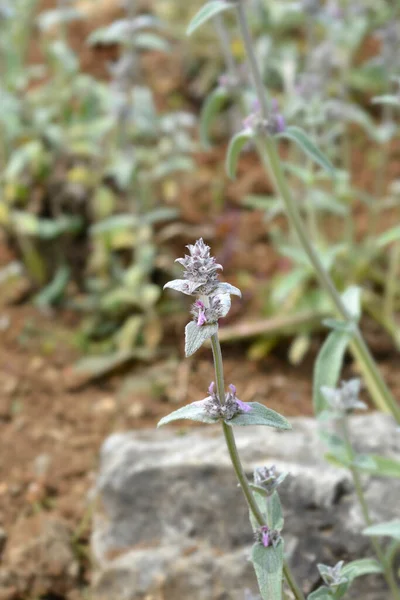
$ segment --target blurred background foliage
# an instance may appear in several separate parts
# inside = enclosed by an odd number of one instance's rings
[[[156,356],[162,339],[171,329],[169,318],[178,305],[161,294],[161,286],[172,275],[174,250],[201,234],[216,243],[245,295],[239,327],[227,324],[221,339],[251,338],[250,357],[264,357],[284,335],[290,334],[289,360],[297,365],[310,349],[311,336],[330,311],[326,297],[317,288],[310,265],[286,226],[283,206],[260,177],[251,152],[242,158],[238,181],[228,185],[224,175],[224,148],[229,136],[241,128],[242,118],[254,109],[242,47],[233,23],[227,17],[222,31],[205,25],[188,41],[184,27],[202,2],[66,0],[44,3],[37,0],[0,1],[0,131],[0,224],[16,258],[15,268],[3,270],[2,285],[12,286],[12,280],[27,280],[24,297],[46,311],[63,305],[83,314],[78,343],[90,353],[147,359]],[[252,0],[252,24],[258,56],[266,83],[287,123],[302,126],[336,166],[334,179],[292,146],[282,147],[287,173],[313,240],[338,287],[362,286],[364,311],[400,345],[396,322],[399,300],[400,229],[398,225],[400,190],[398,123],[400,34],[399,7],[388,1]],[[224,44],[229,44],[238,63],[232,66],[224,62]],[[251,264],[268,262],[266,269]]]

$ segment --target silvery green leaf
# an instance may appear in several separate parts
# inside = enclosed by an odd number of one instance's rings
[[[390,122],[381,124],[379,127],[376,127],[375,134],[374,138],[377,143],[383,144],[389,142],[394,136],[397,130],[397,124]]]
[[[400,461],[394,458],[391,458],[378,455],[369,455],[370,459],[372,459],[373,463],[372,462],[359,465],[359,469],[360,469],[371,474],[388,477],[400,478]]]
[[[254,567],[261,595],[264,600],[282,600],[283,556],[283,540],[275,547],[271,546],[265,547],[261,544],[257,543],[253,546],[251,559]]]
[[[271,292],[271,299],[275,305],[280,305],[292,295],[301,290],[301,286],[303,285],[310,276],[310,270],[301,266],[293,268],[291,272],[280,275],[277,277]]]
[[[214,423],[218,422],[218,419],[215,419],[209,416],[205,410],[204,406],[206,399],[201,401],[195,402],[187,405],[177,410],[162,418],[158,423],[157,428],[171,422],[184,419],[207,423]]]
[[[357,454],[359,455],[356,455],[353,461],[354,466],[358,469],[363,470],[370,472],[377,469],[377,465],[375,461],[371,455],[361,454]]]
[[[266,499],[267,523],[268,527],[275,530],[280,531],[283,529],[284,521],[282,512],[282,508],[279,495],[275,490],[272,495],[268,496]]]
[[[229,94],[225,87],[218,87],[208,95],[203,105],[200,117],[200,129],[199,133],[202,144],[206,147],[210,146],[209,133],[212,122],[216,116],[222,109],[229,99]]]
[[[232,8],[233,4],[226,0],[214,0],[206,3],[196,14],[192,19],[189,24],[187,30],[187,35],[191,35],[195,31],[208,20],[220,13],[228,9]]]
[[[276,135],[275,137],[287,139],[296,143],[310,158],[324,169],[333,177],[335,177],[335,169],[331,162],[319,149],[303,130],[295,126],[288,126],[283,132]]]
[[[261,487],[262,493],[258,493],[256,487],[252,485],[253,494],[259,509],[262,515],[266,518],[266,499],[265,492]],[[255,532],[260,526],[252,511],[249,508],[249,517],[251,525]]]
[[[400,108],[400,97],[397,95],[381,95],[383,96],[379,96],[372,98],[372,103],[377,104],[382,104],[386,105],[393,106]]]
[[[394,520],[370,526],[362,531],[363,535],[372,536],[386,536],[391,537],[397,540],[400,540],[400,519],[394,519]]]
[[[203,343],[218,331],[218,324],[216,323],[211,324],[207,325],[198,326],[193,320],[186,325],[185,332],[185,353],[186,357],[188,357],[195,353],[202,345]]]
[[[331,453],[327,453],[325,454],[324,455],[324,460],[328,463],[338,468],[346,468],[346,469],[350,468],[352,464],[350,460],[346,458],[335,455]]]
[[[120,214],[118,215],[114,215],[103,220],[90,227],[90,233],[94,235],[99,234],[106,234],[126,229],[131,229],[138,225],[138,219],[136,215],[128,214]]]
[[[329,588],[325,586],[322,586],[307,596],[307,600],[331,600],[335,597],[333,593]]]
[[[329,449],[329,453],[325,454],[325,459],[336,466],[343,467],[348,467],[352,465],[352,460],[348,453],[347,447],[341,438],[335,434],[328,431],[320,430],[319,435],[320,439],[326,444]]]
[[[170,50],[170,46],[166,40],[158,35],[153,33],[148,32],[144,32],[136,35],[133,40],[135,47],[141,50],[154,50],[158,51],[167,52]]]
[[[347,332],[347,333],[351,334],[355,332],[355,325],[353,322],[345,321],[340,321],[336,319],[331,318],[327,318],[322,321],[323,325],[335,331]]]
[[[224,421],[229,425],[243,426],[258,425],[262,425],[272,427],[278,429],[288,430],[291,429],[291,424],[281,415],[275,411],[257,402],[250,402],[246,404],[252,408],[248,413],[237,413],[232,419]]]
[[[336,215],[345,217],[350,211],[349,206],[340,202],[335,194],[333,194],[321,189],[311,188],[309,191],[309,201],[311,205],[318,211],[324,211]]]
[[[360,107],[354,104],[336,99],[331,99],[325,105],[327,110],[333,111],[338,117],[342,121],[352,122],[357,124],[365,130],[372,137],[374,137],[376,128],[374,121],[369,114]]]
[[[46,31],[57,25],[68,23],[74,21],[83,19],[83,14],[79,11],[72,7],[67,7],[63,8],[60,8],[49,10],[43,12],[38,16],[37,21],[38,25],[41,30]]]
[[[233,180],[236,176],[236,172],[239,156],[244,146],[254,137],[254,133],[252,129],[248,128],[234,135],[229,144],[227,152],[226,161],[226,169],[228,176]]]
[[[322,386],[331,388],[335,388],[337,384],[342,367],[345,353],[348,345],[351,339],[351,335],[346,331],[337,330],[330,333],[323,345],[319,353],[315,364],[313,380],[313,403],[315,415],[318,417],[323,410],[329,410],[329,407],[321,391]]]
[[[162,21],[158,18],[152,15],[148,14],[138,15],[136,18],[130,20],[130,27],[132,31],[148,28],[157,28],[161,29],[165,28],[163,25]]]
[[[285,170],[297,177],[306,185],[311,186],[313,182],[314,175],[311,169],[302,168],[295,164],[289,162],[283,161],[282,165]]]
[[[218,297],[221,303],[221,312],[220,310],[221,317],[225,317],[228,313],[231,307],[231,299],[230,294],[226,293],[222,294],[218,294]]]
[[[398,225],[389,229],[380,235],[376,238],[375,242],[379,248],[381,248],[391,243],[400,239],[400,225]]]
[[[192,286],[192,290],[189,286],[189,281],[187,280],[181,279],[178,279],[167,282],[164,286],[163,289],[169,288],[187,295],[192,295],[194,292],[196,287],[195,285],[193,290],[193,283]],[[198,284],[197,287],[200,287],[201,284]]]
[[[350,315],[351,318],[357,321],[361,318],[361,288],[357,286],[351,286],[345,290],[341,297],[346,309]]]
[[[341,572],[343,576],[347,578],[351,583],[355,578],[369,574],[376,574],[384,572],[381,565],[377,560],[368,558],[361,559],[355,560],[347,564],[343,567]]]
[[[217,293],[227,293],[231,295],[235,295],[241,297],[242,295],[240,289],[230,284],[225,282],[221,282],[220,284],[219,282],[217,289]]]

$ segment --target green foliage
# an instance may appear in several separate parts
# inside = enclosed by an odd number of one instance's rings
[[[212,123],[222,109],[227,103],[230,97],[228,91],[223,87],[218,87],[210,93],[206,99],[203,105],[200,117],[200,137],[202,144],[206,147],[210,146],[209,133]]]
[[[250,129],[246,129],[234,135],[231,140],[227,151],[226,162],[226,169],[228,176],[233,180],[236,176],[237,165],[239,158],[240,154],[244,147],[249,141],[253,139],[255,133]]]
[[[204,325],[199,328],[193,320],[186,325],[185,332],[185,355],[188,357],[195,353],[202,345],[203,343],[218,331],[218,323],[208,325]]]
[[[400,519],[395,519],[395,520],[388,522],[376,524],[369,527],[363,530],[362,534],[369,536],[384,536],[391,537],[397,540],[400,540]]]
[[[233,7],[233,3],[228,0],[211,0],[204,5],[197,13],[192,19],[188,26],[187,31],[187,35],[193,34],[196,30],[213,17]]]
[[[227,425],[243,426],[262,425],[278,429],[287,430],[291,429],[291,425],[283,416],[261,404],[256,402],[248,402],[247,406],[251,408],[248,413],[240,413],[236,415],[231,419],[226,421]]]
[[[254,567],[261,595],[264,600],[282,600],[283,556],[283,541],[280,541],[276,547],[272,546],[265,547],[261,544],[257,543],[253,545],[251,559]]]
[[[159,421],[158,426],[159,427],[174,421],[184,419],[211,424],[214,424],[218,422],[218,419],[213,418],[207,415],[202,404],[198,402],[194,402],[179,409],[171,413],[163,418]]]
[[[152,91],[144,85],[137,68],[141,55],[149,51],[167,51],[169,47],[161,22],[151,14],[117,21],[90,36],[89,44],[121,43],[120,57],[112,67],[112,86],[82,71],[79,58],[69,43],[69,26],[84,17],[77,3],[39,13],[36,18],[44,63],[29,67],[25,51],[34,35],[33,18],[36,5],[35,0],[16,0],[7,18],[0,21],[2,63],[4,67],[0,92],[5,99],[0,119],[2,137],[0,191],[0,224],[20,254],[31,283],[35,302],[42,307],[67,303],[88,314],[82,330],[85,345],[106,340],[109,348],[119,352],[142,346],[155,352],[162,333],[162,324],[158,315],[159,289],[152,281],[158,253],[154,240],[154,230],[177,216],[177,210],[160,206],[160,191],[175,173],[192,169],[191,153],[195,146],[192,140],[192,117],[184,113],[172,111],[159,114],[155,108]]]
[[[321,391],[321,387],[325,386],[333,388],[336,387],[342,367],[345,353],[351,339],[351,335],[347,330],[342,331],[338,330],[330,333],[320,351],[315,364],[313,382],[313,401],[314,411],[316,416],[320,415],[327,407],[326,401]]]
[[[302,129],[294,126],[291,126],[286,128],[284,132],[278,134],[276,137],[290,140],[299,146],[303,152],[324,169],[333,177],[335,176],[335,169],[331,162],[318,148]]]

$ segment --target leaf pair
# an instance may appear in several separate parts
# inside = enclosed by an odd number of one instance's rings
[[[331,162],[306,134],[303,130],[295,126],[289,126],[281,133],[274,135],[279,139],[286,139],[295,143],[305,154],[326,171],[333,179],[335,176],[335,169]],[[236,175],[237,165],[240,154],[245,145],[255,137],[255,133],[251,128],[247,128],[236,134],[232,139],[228,148],[226,162],[226,170],[229,177],[233,180]]]
[[[225,421],[226,424],[232,426],[234,425],[241,426],[262,425],[278,429],[285,430],[291,429],[291,425],[283,416],[259,403],[255,402],[250,402],[246,404],[250,408],[249,412],[243,413],[238,413],[231,419]],[[209,415],[205,407],[206,400],[201,400],[187,405],[171,413],[160,420],[158,427],[174,421],[183,419],[206,423],[218,423],[219,419]]]

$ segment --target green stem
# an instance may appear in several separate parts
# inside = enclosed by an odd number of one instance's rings
[[[360,475],[358,468],[354,464],[355,454],[352,446],[346,415],[340,421],[340,425],[348,456],[352,464],[349,468],[352,475],[355,491],[360,505],[364,520],[367,526],[374,525],[370,516],[367,502],[365,496]],[[400,600],[400,593],[391,567],[386,558],[383,550],[380,544],[375,537],[371,536],[370,541],[384,571],[384,575],[393,597],[396,600]]]
[[[308,257],[320,284],[330,298],[338,316],[347,321],[353,321],[352,317],[346,308],[337,289],[322,263],[305,227],[297,206],[293,199],[285,177],[275,141],[270,135],[264,135],[257,140],[257,147],[262,162],[267,172],[271,176],[275,186],[285,205],[287,217],[290,224],[296,232],[302,246]],[[359,364],[371,395],[377,407],[390,412],[400,424],[400,408],[384,381],[359,329],[357,327],[351,346],[352,352]],[[265,93],[253,48],[246,16],[243,5],[240,1],[236,6],[239,26],[248,57],[252,75],[262,111],[268,115],[268,110]]]
[[[267,524],[264,516],[261,512],[255,499],[251,489],[238,452],[232,427],[223,422],[223,431],[230,458],[237,478],[249,508],[261,527]],[[218,334],[214,334],[211,338],[211,342],[213,354],[216,381],[218,396],[221,402],[225,395],[225,390],[223,368],[222,354],[218,336]],[[305,600],[305,597],[295,580],[290,568],[285,560],[283,567],[284,575],[288,584],[294,595],[296,600]]]
[[[394,304],[396,295],[397,277],[400,260],[400,242],[395,242],[390,250],[388,271],[386,281],[384,304],[384,315],[388,321],[394,321]]]

